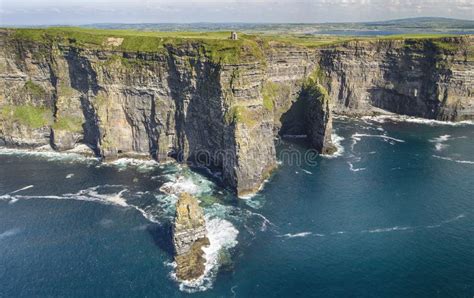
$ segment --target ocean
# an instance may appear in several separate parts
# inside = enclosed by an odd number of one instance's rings
[[[315,156],[298,140],[277,140],[279,167],[257,195],[240,199],[218,185],[207,172],[192,170],[182,165],[123,159],[109,163],[70,154],[0,148],[0,297],[42,296],[93,297],[98,296],[143,297],[474,297],[474,125],[467,123],[448,123],[410,118],[368,117],[357,120],[339,116],[335,121],[333,139],[337,141],[338,152],[333,156]],[[211,246],[205,250],[206,272],[204,277],[192,283],[180,283],[174,278],[170,225],[173,219],[176,196],[180,191],[187,191],[199,198],[204,209]]]

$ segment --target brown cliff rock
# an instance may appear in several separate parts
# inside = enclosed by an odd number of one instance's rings
[[[204,254],[202,247],[209,245],[209,241],[206,235],[205,221],[202,210],[196,198],[193,197],[187,193],[182,193],[176,205],[176,214],[173,229],[173,242],[175,250],[176,273],[178,280],[191,280],[196,279],[204,274],[205,266],[205,261]]]

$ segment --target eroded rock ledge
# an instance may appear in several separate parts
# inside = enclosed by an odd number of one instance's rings
[[[187,193],[182,193],[176,205],[176,213],[173,228],[173,242],[175,250],[176,274],[178,279],[187,281],[196,279],[202,276],[205,271],[205,261],[203,247],[209,245],[203,212],[199,204],[198,200]]]

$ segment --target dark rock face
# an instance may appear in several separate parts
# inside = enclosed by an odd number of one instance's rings
[[[304,97],[305,103],[305,128],[310,144],[316,149],[323,154],[330,154],[335,153],[336,149],[331,140],[332,124],[332,115],[330,103],[330,99],[325,89],[319,84],[318,84],[304,88],[301,96]]]
[[[176,205],[176,214],[173,229],[173,242],[175,250],[176,272],[177,278],[181,280],[191,280],[196,279],[204,274],[205,266],[205,260],[203,256],[204,253],[202,247],[209,245],[203,213],[196,198],[193,197],[186,193],[182,193]]]
[[[473,36],[446,38],[435,41],[429,40],[422,41],[406,40],[354,41],[337,47],[321,50],[321,67],[326,73],[329,80],[326,85],[330,95],[334,100],[334,110],[339,113],[358,115],[367,115],[379,108],[395,113],[432,119],[456,121],[474,119],[474,100],[473,96],[474,84],[474,63],[471,52],[474,42]]]
[[[148,53],[101,50],[57,44],[47,45],[11,37],[8,30],[0,30],[0,37],[0,77],[0,140],[8,146],[34,147],[48,145],[59,151],[67,150],[84,143],[97,155],[110,159],[121,157],[151,157],[161,161],[171,158],[205,166],[222,173],[223,182],[240,195],[256,191],[263,181],[276,166],[274,138],[276,134],[306,134],[311,146],[321,152],[331,152],[331,112],[369,116],[381,109],[398,113],[445,120],[474,119],[474,79],[473,62],[466,49],[472,47],[472,37],[447,40],[447,44],[455,44],[457,51],[442,53],[429,42],[418,42],[412,45],[407,41],[360,41],[324,48],[310,48],[274,43],[262,49],[262,58],[250,55],[236,64],[217,63],[203,55],[198,42],[166,47],[163,51]],[[320,77],[319,88],[326,96],[309,96],[304,87],[305,80],[317,71]]]

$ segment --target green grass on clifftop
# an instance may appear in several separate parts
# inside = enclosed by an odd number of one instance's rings
[[[254,36],[241,34],[238,40],[229,40],[230,32],[148,32],[128,30],[108,30],[88,29],[72,27],[52,27],[45,29],[14,29],[12,37],[18,39],[31,41],[46,44],[56,43],[75,46],[83,48],[113,50],[133,52],[157,52],[164,51],[166,47],[193,44],[197,46],[201,46],[202,53],[210,58],[213,62],[233,63],[237,63],[244,57],[248,55],[257,57],[262,57],[261,49]]]
[[[217,63],[235,64],[240,62],[247,57],[263,59],[265,50],[271,48],[274,43],[286,44],[310,48],[315,47],[329,47],[338,45],[351,41],[398,40],[409,40],[413,41],[426,40],[438,41],[437,45],[443,50],[452,50],[455,45],[443,38],[455,36],[443,34],[412,34],[368,37],[350,36],[287,34],[239,34],[239,40],[229,40],[230,32],[171,32],[149,31],[89,29],[76,27],[51,27],[39,29],[10,29],[12,38],[32,41],[37,43],[50,44],[55,43],[74,46],[81,48],[110,50],[132,52],[165,52],[166,48],[184,45],[190,45],[199,49],[200,53]]]

